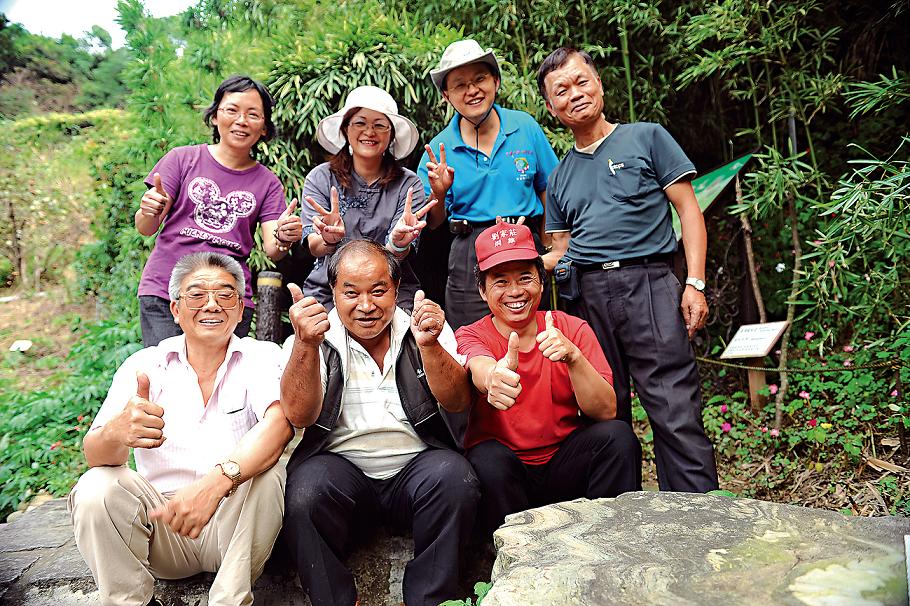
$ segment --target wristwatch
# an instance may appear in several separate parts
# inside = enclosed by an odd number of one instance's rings
[[[239,464],[232,460],[228,460],[221,463],[217,464],[224,476],[231,480],[232,484],[232,487],[227,496],[231,496],[235,493],[241,482],[240,481],[241,473]]]
[[[698,278],[688,277],[685,281],[685,285],[690,285],[700,292],[704,292],[706,285],[704,281]]]

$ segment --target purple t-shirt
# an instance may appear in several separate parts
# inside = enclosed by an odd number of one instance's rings
[[[157,163],[144,182],[152,188],[154,172],[160,173],[162,185],[174,201],[143,271],[138,293],[169,299],[168,284],[173,267],[180,258],[193,252],[219,252],[235,258],[242,266],[246,280],[244,302],[247,307],[253,307],[252,299],[251,276],[247,261],[254,244],[254,234],[258,224],[277,219],[286,208],[283,189],[279,180],[270,170],[260,164],[245,170],[235,170],[224,167],[212,157],[206,144],[173,148]]]

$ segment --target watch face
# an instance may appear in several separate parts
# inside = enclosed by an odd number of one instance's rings
[[[236,462],[232,461],[228,461],[221,464],[225,473],[230,476],[234,476],[239,474],[240,470],[239,466]]]

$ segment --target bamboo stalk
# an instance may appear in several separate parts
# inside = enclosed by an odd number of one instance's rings
[[[626,82],[629,107],[629,122],[636,122],[636,116],[634,106],[634,100],[632,82],[632,78],[628,38],[624,20],[619,26],[619,31],[624,69]]]

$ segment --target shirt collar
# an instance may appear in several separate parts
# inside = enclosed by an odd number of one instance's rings
[[[493,108],[500,120],[500,133],[504,135],[512,134],[518,130],[519,125],[498,104],[494,103]],[[464,141],[461,135],[460,128],[461,115],[456,113],[446,128],[450,137],[454,138],[456,145],[453,147],[469,147]]]
[[[158,351],[162,356],[165,364],[176,357],[183,363],[188,363],[186,344],[186,339],[184,334],[179,335],[162,340],[157,347]],[[242,340],[234,334],[232,334],[227,349],[225,360],[230,360],[235,353],[240,357],[243,355]]]
[[[392,320],[390,324],[391,328],[390,348],[393,354],[393,359],[397,357],[397,353],[410,326],[410,315],[401,308],[396,306]],[[348,332],[341,322],[336,308],[332,308],[328,315],[330,326],[325,338],[337,351],[344,353],[348,345]],[[352,339],[351,344],[362,350],[363,348]]]

